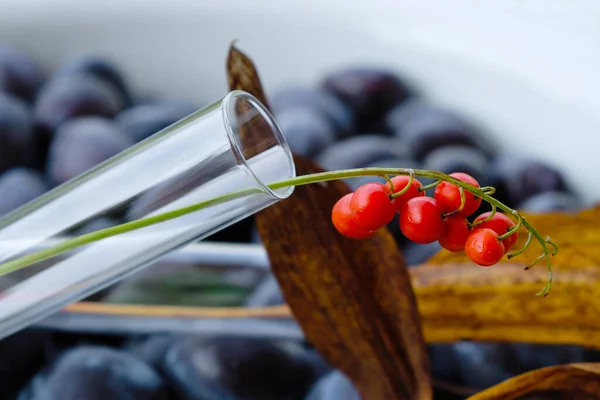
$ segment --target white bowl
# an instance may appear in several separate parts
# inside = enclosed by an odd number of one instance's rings
[[[265,0],[245,1],[223,0],[208,1],[28,0],[1,0],[0,40],[9,40],[33,52],[51,69],[65,56],[75,52],[98,52],[112,56],[121,62],[134,87],[154,90],[176,97],[205,101],[217,100],[227,91],[224,62],[229,43],[233,40],[255,60],[268,91],[289,82],[315,84],[323,73],[351,63],[375,63],[392,67],[412,80],[432,102],[451,106],[483,125],[503,148],[515,148],[555,164],[568,176],[589,203],[600,199],[600,166],[597,161],[600,124],[600,54],[597,50],[600,37],[600,3],[497,0],[484,2],[464,0],[393,1],[373,0],[289,1]]]

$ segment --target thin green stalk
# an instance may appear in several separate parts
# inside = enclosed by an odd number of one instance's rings
[[[501,241],[510,236],[514,234],[520,229],[522,221],[522,217],[518,214],[515,216],[519,219],[518,220],[517,224],[505,233],[499,236],[498,239],[499,240]]]
[[[475,221],[469,224],[469,228],[474,228],[474,227],[479,225],[490,221],[495,215],[497,211],[497,209],[495,205],[492,205],[492,209],[489,215],[484,219]]]
[[[403,189],[396,193],[392,187],[392,195],[390,195],[390,199],[394,199],[403,195],[410,189],[414,180],[414,173],[410,173],[409,180]]]
[[[382,175],[382,176],[387,182],[390,186],[391,192],[394,193],[395,191],[395,186],[391,178],[387,175]]]
[[[246,189],[224,195],[172,211],[141,219],[122,224],[85,234],[65,241],[55,246],[35,252],[29,254],[4,263],[0,264],[0,276],[31,265],[50,258],[60,254],[96,241],[132,231],[163,222],[212,206],[238,198],[261,192],[259,189]]]
[[[461,187],[459,188],[460,198],[461,202],[458,208],[458,209],[448,213],[444,213],[443,216],[445,218],[451,217],[461,212],[464,208],[466,204],[466,196],[464,190],[465,189]]]
[[[273,190],[294,186],[298,186],[327,181],[367,176],[405,175],[435,179],[436,183],[427,186],[432,187],[445,180],[462,188],[503,211],[507,214],[518,218],[522,224],[541,245],[544,253],[548,255],[548,284],[538,294],[547,295],[552,282],[552,268],[550,262],[550,251],[547,244],[555,247],[554,243],[544,238],[532,227],[528,221],[517,212],[499,201],[488,194],[489,188],[478,188],[446,174],[435,171],[417,169],[395,168],[362,168],[312,174],[295,177],[270,184],[269,188]],[[46,249],[0,264],[0,276],[36,263],[81,246],[100,240],[177,218],[196,211],[228,201],[260,192],[260,189],[247,189],[224,195],[176,210],[126,223],[80,236],[63,242],[56,246]]]

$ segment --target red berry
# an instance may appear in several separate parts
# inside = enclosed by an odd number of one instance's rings
[[[498,234],[491,229],[487,228],[475,230],[468,237],[465,247],[465,252],[472,261],[481,266],[488,267],[498,263],[502,258],[505,253],[504,244],[498,238]]]
[[[439,203],[444,213],[450,213],[455,211],[460,207],[461,203],[460,189],[457,185],[444,181],[443,181],[435,187],[434,196]],[[479,207],[481,203],[481,199],[475,196],[471,193],[465,190],[465,204],[463,209],[453,216],[458,216],[467,217],[474,213]],[[456,172],[449,175],[455,178],[479,188],[480,187],[478,183],[474,178],[467,174],[459,172]]]
[[[352,192],[341,198],[334,206],[332,210],[332,221],[335,227],[342,235],[355,239],[363,239],[372,236],[375,232],[361,228],[355,223],[352,217],[352,211],[350,205],[352,196]]]
[[[453,216],[446,218],[445,222],[446,224],[446,231],[439,240],[439,244],[445,249],[451,252],[459,252],[464,250],[466,242],[470,234],[469,222],[466,218]]]
[[[499,236],[506,233],[516,225],[509,217],[502,213],[496,212],[490,220],[477,225],[472,228],[476,230],[484,228],[488,228],[496,232]],[[502,240],[507,253],[515,244],[518,238],[518,232],[516,232]],[[478,216],[474,221],[475,222],[481,221],[489,217],[492,212],[487,212]]]
[[[439,239],[444,233],[446,229],[446,225],[442,218],[442,211],[436,200],[430,197],[416,197],[404,203],[400,211],[400,228],[405,237],[414,242],[424,244],[431,243]]]
[[[361,186],[354,192],[350,204],[354,221],[359,227],[369,230],[376,230],[391,222],[397,212],[394,204],[389,197],[390,193],[383,184],[372,182]]]
[[[425,191],[419,191],[419,189],[422,185],[420,181],[414,178],[409,188],[406,192],[399,196],[394,198],[393,201],[395,205],[397,210],[400,211],[402,205],[412,198],[425,196]],[[404,189],[410,180],[410,176],[399,175],[392,178],[391,181],[393,182],[395,191],[397,193]],[[389,182],[385,185],[387,190],[391,192],[391,188]]]

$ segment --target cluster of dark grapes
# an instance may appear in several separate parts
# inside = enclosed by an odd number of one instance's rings
[[[254,337],[250,334],[229,336],[205,334],[189,335],[154,334],[136,337],[126,337],[116,334],[86,335],[28,329],[0,341],[0,380],[2,384],[2,399],[35,400],[217,400],[285,400],[304,399],[315,381],[332,370],[315,351],[298,340]]]
[[[25,400],[62,399],[103,399],[358,400],[358,395],[348,380],[337,371],[332,371],[312,349],[296,340],[159,335],[132,338],[115,335],[92,337],[28,329],[0,341],[0,380],[3,384],[2,398]],[[464,171],[483,185],[497,187],[496,197],[509,205],[536,212],[577,209],[581,204],[558,170],[542,162],[507,153],[500,154],[477,127],[451,110],[431,104],[416,95],[406,82],[392,72],[374,68],[352,68],[333,72],[314,88],[291,85],[270,96],[270,104],[294,152],[309,157],[328,170],[374,166],[424,168],[445,172]],[[198,109],[201,105],[175,99],[145,98],[135,94],[117,65],[102,57],[85,55],[69,58],[54,71],[47,71],[30,55],[7,45],[0,45],[0,216],[7,213]],[[582,361],[584,352],[561,347],[557,350],[526,345],[490,345],[461,343],[430,347],[434,376],[445,381],[477,387],[485,386],[525,370],[566,361]],[[440,248],[438,244],[416,244],[405,239],[396,220],[389,224],[410,265],[421,263]],[[152,198],[141,199],[125,213],[95,220],[78,229],[79,233],[96,230],[146,214],[153,203]],[[283,299],[273,276],[268,274],[247,300],[248,307],[282,303]],[[259,241],[252,229],[252,219],[247,219],[214,236],[212,240]],[[360,179],[347,180],[353,191],[367,181]]]
[[[172,99],[137,96],[133,94],[120,70],[110,61],[94,55],[80,55],[67,58],[56,70],[48,72],[29,54],[6,44],[0,44],[0,216],[7,213],[102,162],[197,110],[200,106],[190,102]],[[81,228],[89,231],[113,225],[122,221],[122,216],[91,221],[89,226]]]
[[[477,124],[449,108],[434,104],[423,97],[405,80],[388,70],[369,68],[348,68],[325,76],[318,87],[304,87],[292,86],[275,93],[271,98],[272,107],[293,151],[311,158],[328,170],[372,167],[429,169],[449,173],[458,171],[470,175],[483,186],[494,186],[497,190],[494,196],[511,207],[530,212],[572,211],[581,208],[580,200],[561,173],[549,163],[513,152],[502,152]],[[418,245],[406,240],[398,228],[398,221],[394,220],[388,226],[402,248],[409,264],[420,264],[440,249],[439,244]],[[372,176],[346,180],[352,191],[373,180]],[[476,214],[489,211],[489,204],[483,204]],[[425,186],[433,181],[421,180]]]

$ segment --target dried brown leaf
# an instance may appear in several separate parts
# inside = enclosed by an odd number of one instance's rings
[[[507,400],[518,399],[535,395],[545,395],[537,398],[552,399],[567,399],[571,400],[600,399],[600,364],[594,363],[581,363],[579,364],[568,364],[538,369],[512,378],[468,398],[468,400]]]
[[[428,360],[412,289],[404,261],[390,233],[383,229],[371,239],[358,241],[342,237],[334,229],[330,220],[330,211],[336,201],[349,190],[342,182],[330,182],[325,184],[297,188],[292,198],[269,208],[257,216],[257,225],[270,258],[273,270],[282,288],[287,302],[310,342],[333,364],[350,376],[365,400],[394,399],[431,399],[431,393]],[[296,165],[306,172],[319,172],[318,168],[301,159],[296,159]]]
[[[230,90],[240,90],[248,92],[257,98],[265,107],[270,108],[265,94],[262,85],[259,75],[252,61],[243,53],[236,48],[234,43],[232,43],[229,52],[227,60],[227,67],[229,86]]]
[[[330,212],[335,202],[349,190],[342,182],[330,182],[320,185],[311,185],[297,188],[291,198],[274,205],[256,215],[257,226],[270,258],[272,267],[289,305],[307,337],[329,362],[346,373],[358,388],[365,400],[429,400],[432,396],[428,360],[415,301],[405,263],[390,233],[383,230],[370,240],[357,241],[344,238],[336,232],[330,221]],[[228,62],[231,89],[242,89],[255,95],[267,104],[253,62],[232,46]],[[320,168],[300,157],[294,157],[298,174],[321,172]],[[256,132],[244,136],[251,137]]]
[[[230,48],[227,60],[227,70],[230,90],[241,90],[251,94],[255,97],[268,109],[268,101],[264,92],[262,86],[258,73],[251,60],[242,53],[232,44]],[[243,156],[247,159],[251,158],[261,151],[265,145],[264,140],[264,132],[271,130],[266,119],[254,117],[246,122],[240,129],[240,139],[244,145],[241,149]],[[251,104],[246,102],[237,102],[236,107],[237,115],[241,115],[251,107]]]

